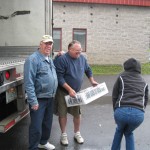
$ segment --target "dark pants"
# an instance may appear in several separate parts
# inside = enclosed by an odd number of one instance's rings
[[[54,99],[52,98],[45,98],[41,99],[42,98],[38,99],[39,105],[39,109],[35,111],[30,108],[30,112],[31,122],[29,128],[29,150],[38,150],[38,145],[39,143],[43,145],[46,144],[50,136],[52,124],[53,116],[53,107]]]

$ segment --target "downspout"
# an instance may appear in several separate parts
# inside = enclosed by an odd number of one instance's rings
[[[53,0],[45,0],[45,34],[47,34],[53,36]],[[53,57],[53,48],[52,51],[50,55],[50,57]]]
[[[53,19],[53,0],[52,0],[51,9],[51,17],[52,15],[51,20],[52,32],[51,31],[52,34],[52,38],[53,36],[53,28],[54,24]],[[54,55],[54,48],[52,48],[52,58]]]

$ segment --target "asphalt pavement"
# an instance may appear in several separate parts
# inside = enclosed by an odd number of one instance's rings
[[[74,137],[72,116],[68,115],[67,133],[68,135],[69,145],[66,147],[61,145],[60,142],[60,130],[57,116],[54,116],[51,137],[49,141],[56,146],[56,150],[110,150],[116,126],[113,117],[113,112],[111,100],[112,88],[117,76],[94,76],[96,80],[100,83],[105,82],[109,91],[110,92],[106,95],[94,101],[89,104],[81,106],[82,113],[81,128],[81,133],[85,140],[84,144],[80,145],[75,142],[73,137],[73,135]],[[4,134],[0,134],[0,150],[27,150],[28,148],[28,127],[30,120],[29,116],[25,118],[9,131],[8,132]],[[145,115],[145,119],[142,125],[134,132],[135,138],[135,140],[136,150],[150,150],[150,135],[149,131],[150,121],[150,105],[148,105],[146,109]],[[82,88],[83,89],[89,87],[90,85],[89,81],[85,78]],[[149,85],[150,88],[150,76],[148,75],[144,75],[146,76],[143,76]],[[122,142],[122,146],[121,150],[125,150],[125,139],[123,138]]]
[[[102,97],[94,101],[89,104],[81,106],[82,114],[81,129],[81,133],[85,140],[85,143],[82,145],[77,144],[74,140],[73,137],[74,133],[73,132],[73,127],[72,116],[68,115],[68,120],[67,131],[69,143],[68,147],[61,146],[60,142],[60,130],[56,115],[54,118],[52,134],[50,141],[54,144],[55,144],[57,150],[110,150],[116,126],[116,125],[113,118],[113,112],[111,100],[112,89],[115,81],[117,77],[116,75],[112,76],[107,75],[109,76],[94,76],[95,80],[100,83],[105,82],[109,91],[109,93]],[[150,136],[149,132],[150,118],[150,105],[148,105],[146,109],[145,118],[145,119],[142,125],[136,130],[135,131],[135,140],[136,150],[150,150],[150,141],[149,143]],[[83,89],[90,86],[90,84],[86,77],[85,79],[82,88]],[[144,76],[143,76],[149,85],[150,88],[150,76],[146,75]],[[122,146],[121,150],[125,150],[125,139],[123,138],[122,142]]]

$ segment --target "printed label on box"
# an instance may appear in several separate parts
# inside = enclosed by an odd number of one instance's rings
[[[98,85],[94,87],[90,87],[83,90],[82,90],[76,94],[76,97],[70,97],[69,95],[65,96],[65,98],[67,106],[68,107],[80,105],[84,105],[89,103],[108,93],[108,90],[106,85],[105,82],[104,83],[98,84]]]

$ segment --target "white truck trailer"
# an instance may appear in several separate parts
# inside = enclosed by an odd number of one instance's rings
[[[23,70],[24,61],[27,56],[37,49],[42,35],[47,34],[52,34],[52,0],[0,0],[0,133],[4,133],[7,131],[28,114],[29,112],[28,106],[26,100],[26,96],[24,87]]]

